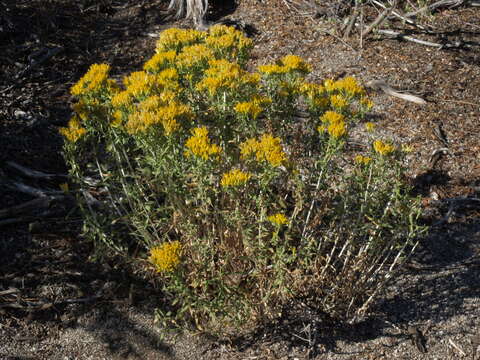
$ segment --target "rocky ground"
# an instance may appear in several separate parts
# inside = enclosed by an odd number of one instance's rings
[[[356,35],[345,41],[338,32],[348,11],[348,2],[326,1],[315,11],[301,7],[302,1],[272,0],[241,0],[237,6],[224,4],[210,15],[214,20],[225,16],[248,25],[255,42],[252,65],[269,62],[289,53],[301,55],[313,65],[312,80],[353,75],[365,84],[372,80],[383,80],[396,89],[406,90],[425,99],[428,103],[420,105],[370,90],[376,106],[371,118],[377,122],[376,135],[395,139],[412,147],[408,160],[409,175],[425,205],[425,221],[432,225],[431,232],[420,244],[418,252],[386,290],[364,321],[354,325],[324,323],[319,315],[299,305],[291,308],[282,319],[236,339],[220,341],[193,333],[178,336],[154,324],[154,309],[161,300],[161,294],[133,268],[112,259],[101,263],[94,261],[90,245],[78,237],[82,225],[68,202],[52,203],[47,217],[38,214],[12,222],[17,216],[0,212],[0,359],[391,359],[475,359],[475,352],[480,344],[480,139],[480,10],[475,5],[441,9],[416,20],[432,31],[410,30],[411,37],[441,44],[441,48],[374,35],[361,39]],[[65,174],[67,170],[61,155],[62,140],[57,128],[66,124],[70,115],[69,87],[86,71],[91,63],[108,62],[117,76],[136,69],[152,54],[159,31],[172,26],[189,26],[188,22],[175,22],[164,19],[165,2],[155,0],[7,0],[0,2],[0,187],[1,208],[6,209],[35,199],[34,194],[18,187],[18,183],[56,191],[65,178],[27,176],[11,163],[47,173]],[[413,28],[393,20],[387,29],[397,31]],[[363,22],[371,22],[377,13],[372,7],[365,11]]]

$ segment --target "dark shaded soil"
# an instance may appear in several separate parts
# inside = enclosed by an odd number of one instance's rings
[[[339,26],[334,19],[345,15],[343,7],[326,1],[322,8],[331,18],[308,16],[286,6],[297,2],[243,0],[237,6],[226,5],[210,16],[213,20],[228,15],[256,29],[253,65],[272,61],[285,54],[294,53],[307,58],[314,67],[312,80],[353,74],[365,83],[373,79],[383,79],[393,86],[422,96],[428,103],[422,106],[372,92],[376,107],[372,116],[377,122],[375,135],[393,138],[414,148],[408,159],[409,176],[425,203],[425,221],[434,227],[421,243],[415,257],[390,285],[364,321],[356,325],[336,324],[300,304],[292,305],[278,321],[232,342],[222,342],[191,334],[175,337],[154,324],[153,311],[162,301],[162,294],[132,266],[114,258],[98,262],[92,256],[92,247],[79,236],[82,224],[72,205],[57,204],[47,218],[40,216],[9,225],[0,222],[0,339],[0,359],[154,359],[169,358],[270,359],[307,358],[330,359],[444,359],[472,357],[480,339],[474,338],[480,331],[480,155],[480,11],[476,8],[446,9],[420,21],[435,28],[435,34],[413,32],[412,36],[435,42],[462,42],[464,46],[457,49],[436,49],[413,43],[377,37],[365,39],[361,47],[358,39],[353,38],[346,44],[328,33]],[[189,24],[167,22],[162,15],[166,3],[155,0],[30,0],[0,2],[0,188],[1,209],[20,204],[35,198],[11,186],[15,182],[56,191],[65,179],[37,180],[21,176],[7,164],[12,161],[32,169],[64,175],[67,170],[61,154],[62,141],[57,127],[65,125],[71,115],[68,89],[94,63],[105,62],[111,64],[114,77],[136,69],[152,55],[157,35],[164,28]],[[438,160],[432,162],[431,154],[441,148],[449,149]],[[443,142],[434,134],[439,125],[448,141]],[[367,135],[360,128],[354,134],[361,143]],[[425,335],[424,339],[410,328],[415,326]],[[365,21],[374,19],[375,13],[367,13]]]

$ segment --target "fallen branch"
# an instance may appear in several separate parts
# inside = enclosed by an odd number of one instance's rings
[[[40,198],[25,202],[25,203],[0,210],[0,219],[8,218],[10,217],[27,214],[32,215],[32,213],[48,208],[51,204],[55,197],[51,196],[52,197],[40,197]]]
[[[453,44],[449,43],[445,44],[441,44],[423,40],[419,39],[390,30],[379,30],[376,32],[383,34],[389,35],[392,36],[397,39],[405,40],[417,43],[423,45],[434,47],[436,47],[440,49],[445,48],[458,48],[463,44],[461,43]]]
[[[46,48],[41,52],[46,51],[46,53],[37,60],[34,60],[28,65],[19,73],[14,77],[18,79],[20,78],[29,72],[49,59],[53,57],[63,51],[63,48],[59,47],[54,48],[50,49]]]
[[[415,27],[425,31],[429,31],[423,26],[418,24],[414,21],[408,18],[407,16],[403,15],[402,15],[398,12],[394,10],[390,13],[395,16],[409,24]],[[387,10],[387,7],[382,3],[376,0],[370,0],[372,3],[383,8],[383,9]]]
[[[4,164],[6,165],[10,168],[16,171],[22,175],[29,178],[47,180],[62,179],[66,180],[69,176],[62,174],[52,174],[30,169],[26,167],[16,163],[12,161],[8,161]]]
[[[364,37],[370,33],[371,31],[382,23],[392,11],[396,8],[397,4],[397,0],[394,0],[394,1],[391,7],[385,10],[377,16],[377,17],[361,34],[362,37]]]
[[[358,6],[359,2],[359,0],[355,0],[355,3],[352,15],[349,21],[346,29],[344,33],[343,38],[345,40],[349,38],[352,29],[355,24],[356,19],[358,18],[359,12]]]
[[[367,83],[366,86],[370,87],[375,90],[381,90],[388,95],[403,99],[404,100],[416,103],[422,105],[426,104],[425,100],[417,96],[411,94],[405,93],[400,92],[395,90],[383,80],[374,80]]]
[[[411,17],[423,12],[431,11],[436,9],[440,7],[457,7],[465,3],[465,0],[441,0],[426,6],[414,11],[408,13],[403,16],[408,17],[406,18]]]
[[[7,186],[14,190],[30,195],[37,197],[43,197],[51,195],[61,195],[65,193],[61,190],[51,190],[38,188],[18,182],[12,182],[9,184],[7,184]]]

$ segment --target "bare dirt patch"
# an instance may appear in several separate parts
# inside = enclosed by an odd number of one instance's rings
[[[191,333],[176,338],[154,324],[153,310],[162,300],[162,294],[132,267],[115,258],[99,263],[91,259],[92,247],[80,238],[81,224],[76,214],[61,206],[47,218],[0,226],[0,358],[5,359],[164,359],[245,359],[249,358],[268,359],[309,358],[330,359],[440,359],[474,357],[480,331],[480,223],[479,219],[480,169],[480,11],[467,7],[443,11],[428,19],[439,34],[415,34],[431,41],[461,41],[468,45],[457,49],[433,49],[419,44],[377,37],[365,39],[362,50],[354,39],[347,45],[327,33],[335,26],[331,19],[310,17],[293,12],[282,0],[243,0],[235,7],[225,7],[230,16],[255,28],[252,65],[269,62],[289,53],[301,55],[310,61],[314,68],[312,80],[353,74],[364,83],[380,78],[394,87],[416,93],[428,101],[422,106],[372,91],[376,106],[371,118],[377,121],[376,135],[394,139],[412,146],[408,164],[410,178],[425,203],[425,221],[433,226],[430,234],[423,240],[415,257],[391,284],[363,322],[353,325],[334,323],[300,304],[292,304],[281,319],[231,341],[220,341]],[[87,1],[59,0],[11,1],[0,2],[0,164],[2,209],[32,200],[32,196],[13,189],[11,183],[17,180],[42,188],[57,189],[62,179],[31,180],[21,176],[7,165],[10,160],[32,169],[53,173],[67,173],[61,154],[62,141],[57,129],[68,121],[70,114],[68,89],[94,62],[109,62],[116,77],[137,68],[154,52],[155,34],[167,27],[189,24],[166,22],[161,14],[166,4],[155,0],[125,1],[115,0]],[[358,143],[365,142],[365,131],[356,129]],[[435,161],[430,155],[441,148],[446,148]],[[447,142],[436,135],[440,126]]]

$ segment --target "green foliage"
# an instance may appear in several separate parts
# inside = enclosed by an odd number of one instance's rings
[[[171,320],[181,326],[192,322],[199,328],[213,331],[253,323],[277,316],[286,302],[298,296],[314,299],[315,305],[338,318],[351,318],[364,312],[378,291],[415,245],[415,239],[424,230],[416,223],[421,209],[418,200],[410,197],[403,181],[402,152],[393,145],[377,140],[360,155],[346,148],[349,130],[360,123],[372,105],[362,87],[351,77],[335,81],[326,79],[321,85],[304,81],[311,67],[302,59],[291,54],[272,64],[260,66],[255,74],[246,70],[251,41],[234,29],[216,25],[207,32],[172,29],[162,32],[156,54],[145,64],[144,69],[126,76],[121,86],[109,78],[109,65],[93,65],[89,71],[70,91],[79,99],[74,106],[75,114],[68,127],[60,130],[65,137],[65,155],[76,183],[85,220],[85,233],[102,249],[112,249],[125,254],[131,249],[163,287],[176,311],[159,314],[164,321]],[[306,109],[309,115],[307,122],[295,116],[299,108]]]

